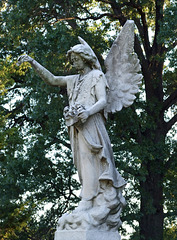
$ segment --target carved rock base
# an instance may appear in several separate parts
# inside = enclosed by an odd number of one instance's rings
[[[57,227],[57,231],[55,233],[55,240],[121,240],[118,230],[122,223],[120,219],[120,214],[125,204],[125,200],[122,195],[122,188],[116,189],[110,184],[105,181],[105,187],[103,184],[102,187],[103,191],[100,191],[96,197],[92,199],[91,206],[89,201],[89,208],[84,209],[84,206],[80,204],[85,202],[81,201],[78,207],[74,211],[70,213],[66,213],[59,219]]]
[[[88,230],[84,231],[80,230],[59,230],[55,232],[55,236],[54,240],[121,240],[121,238],[118,232],[119,231],[106,231]]]
[[[125,200],[122,195],[122,189],[117,189],[107,184],[103,191],[98,194],[92,201],[93,206],[85,210],[79,208],[79,207],[75,209],[75,211],[68,213],[63,214],[61,218],[59,219],[57,227],[57,231],[67,230],[76,231],[91,231],[116,232],[119,227],[120,227],[122,223],[120,219],[120,214],[125,204]]]

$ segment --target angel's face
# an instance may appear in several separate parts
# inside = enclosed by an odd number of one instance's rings
[[[71,60],[72,66],[78,70],[79,71],[83,70],[86,66],[86,64],[83,60],[83,59],[80,55],[75,53],[71,53]]]

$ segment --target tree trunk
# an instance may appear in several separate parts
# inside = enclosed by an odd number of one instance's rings
[[[154,159],[155,164],[152,163],[150,167],[151,170],[146,178],[146,180],[140,182],[140,186],[142,190],[141,193],[141,206],[140,213],[141,211],[140,226],[140,240],[163,240],[163,186],[163,176],[161,173],[161,166],[157,163],[159,163],[158,159]],[[156,165],[156,167],[154,166],[152,165]],[[151,162],[148,163],[151,164]],[[157,171],[158,168],[158,173]]]
[[[149,73],[144,72],[144,78],[146,83],[147,117],[147,127],[144,133],[142,133],[144,141],[141,144],[146,146],[146,157],[142,161],[142,169],[146,169],[146,173],[145,180],[140,180],[141,198],[141,202],[140,211],[141,215],[139,224],[140,226],[140,240],[163,240],[163,223],[164,219],[163,208],[163,195],[164,161],[165,156],[163,156],[164,152],[165,141],[164,124],[164,112],[162,111],[163,101],[162,71],[163,69],[163,61],[158,61],[154,58],[151,62],[151,68],[149,68]]]

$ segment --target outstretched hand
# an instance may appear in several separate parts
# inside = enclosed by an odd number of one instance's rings
[[[33,58],[29,57],[31,56],[25,55],[20,55],[22,56],[18,57],[17,66],[19,66],[24,62],[30,62],[28,63],[32,62]]]

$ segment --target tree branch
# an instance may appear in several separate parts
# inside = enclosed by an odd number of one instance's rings
[[[81,21],[91,20],[89,19],[94,20],[98,20],[106,16],[111,18],[118,19],[118,16],[110,13],[103,13],[105,14],[100,14],[96,16],[95,16],[91,14],[90,15],[90,16],[82,18],[77,16],[73,17],[61,17],[52,22],[52,24],[54,24],[61,21],[66,21],[68,22],[75,19]]]
[[[8,88],[8,92],[16,89],[20,89],[21,87],[21,85],[15,85],[14,87]]]
[[[147,59],[150,60],[151,53],[151,49],[149,39],[147,26],[144,25],[142,26],[139,19],[134,19],[136,25],[139,31],[143,44]]]
[[[177,88],[164,102],[163,104],[162,111],[164,111],[168,109],[170,107],[177,102]]]
[[[153,54],[156,55],[160,50],[161,52],[162,47],[162,44],[159,45],[158,42],[157,38],[160,31],[160,21],[164,20],[163,19],[163,12],[164,12],[163,8],[164,4],[164,0],[157,0],[155,1],[156,9],[156,18],[155,23],[156,21],[155,26],[156,26],[155,29],[155,33],[154,40],[152,48],[153,48]]]
[[[108,3],[106,4],[111,4],[113,2],[110,0],[111,1],[107,0],[102,0],[98,2]]]
[[[122,12],[120,5],[118,5],[116,1],[112,1],[110,4],[113,10],[113,11],[117,18],[120,22],[121,25],[123,26],[127,20],[127,18]],[[147,62],[144,56],[143,51],[141,47],[141,45],[137,36],[135,34],[135,51],[137,54],[140,60],[140,61],[144,63],[147,69],[148,69]],[[114,15],[113,16],[114,18]]]
[[[167,122],[165,128],[166,126],[166,132],[168,132],[171,128],[177,121],[177,114],[172,117],[174,118],[171,118],[171,120]]]
[[[115,1],[113,0],[111,4],[110,4],[112,8],[115,15],[116,15],[120,22],[122,26],[124,25],[127,20],[127,17],[125,16],[124,15],[122,12],[120,5]]]
[[[96,16],[92,15],[91,15],[88,17],[83,18],[77,17],[74,18],[77,19],[81,21],[89,20],[90,19],[94,20],[98,20],[106,16],[111,18],[118,19],[119,17],[119,16],[109,13],[102,13],[104,14],[100,14]]]
[[[135,46],[135,51],[137,54],[139,59],[142,64],[142,66],[147,66],[145,67],[147,71],[148,68],[147,61],[148,60],[146,60],[144,55],[143,52],[141,45],[138,38],[136,34],[135,35],[135,42],[134,46],[135,44],[134,48]]]

